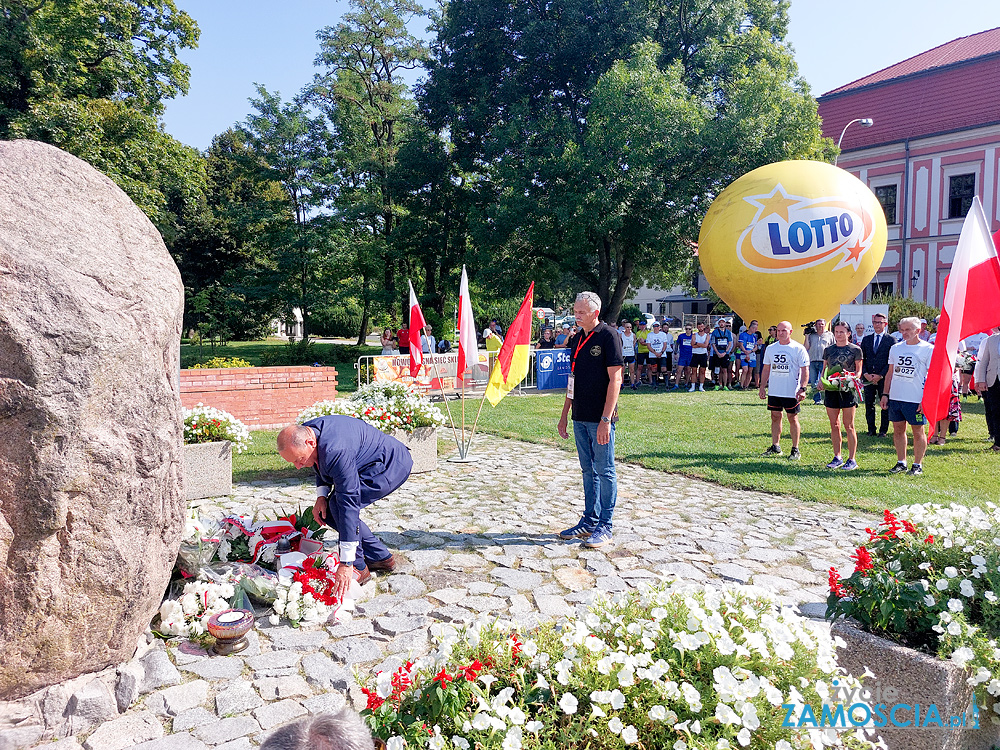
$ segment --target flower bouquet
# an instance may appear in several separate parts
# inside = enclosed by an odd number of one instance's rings
[[[192,513],[187,519],[184,533],[178,553],[177,566],[184,577],[197,577],[200,571],[216,556],[220,542],[220,527],[216,522],[199,518],[196,513]]]
[[[968,372],[974,371],[977,361],[977,355],[969,351],[961,352],[956,356],[956,363],[961,370]]]
[[[433,404],[428,397],[412,387],[396,382],[375,382],[360,388],[348,398],[335,401],[321,401],[302,411],[297,418],[300,424],[320,416],[339,414],[356,417],[387,433],[397,430],[412,432],[419,427],[434,427],[446,424],[445,415]]]
[[[859,376],[852,370],[840,367],[829,367],[821,376],[820,381],[823,390],[830,391],[850,392],[853,391],[858,399],[858,403],[863,403],[863,393],[862,389],[863,385]]]
[[[836,665],[833,640],[787,608],[779,610],[770,594],[679,583],[670,586],[599,599],[586,615],[522,635],[509,622],[477,623],[461,630],[443,623],[432,627],[437,650],[390,673],[379,673],[363,687],[368,699],[363,715],[376,736],[385,740],[389,750],[414,747],[502,750],[526,748],[670,748],[674,750],[722,750],[748,747],[787,750],[814,747],[872,748],[863,728],[822,726],[805,720],[805,707],[840,702],[841,690],[860,687]]]
[[[856,619],[866,631],[953,662],[969,672],[968,682],[983,699],[983,692],[1000,699],[1000,512],[998,506],[987,502],[985,510],[954,504],[947,507],[931,503],[910,505],[884,512],[883,522],[875,529],[867,529],[870,541],[854,550],[854,573],[843,579],[835,568],[829,569],[830,594],[827,601],[827,617],[833,619],[843,616]],[[1000,702],[994,702],[993,711],[1000,717]]]

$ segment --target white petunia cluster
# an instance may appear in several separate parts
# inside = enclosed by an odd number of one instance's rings
[[[299,413],[298,420],[300,424],[317,417],[335,414],[351,416],[361,419],[382,431],[390,433],[396,430],[411,432],[420,427],[443,426],[447,421],[441,410],[432,403],[428,397],[415,388],[396,382],[375,382],[362,387],[345,399],[318,402]]]
[[[182,409],[184,428],[184,443],[197,443],[210,442],[214,440],[229,440],[233,445],[233,449],[238,453],[244,452],[249,446],[251,438],[250,433],[245,424],[228,412],[198,403],[194,409]],[[219,424],[215,425],[216,420]]]

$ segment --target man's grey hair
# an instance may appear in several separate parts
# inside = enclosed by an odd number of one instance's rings
[[[920,327],[920,319],[917,317],[903,317],[898,323],[899,326],[906,324],[910,325],[917,329],[921,328]]]
[[[602,305],[601,299],[599,295],[590,291],[586,291],[578,294],[576,298],[576,302],[585,302],[594,310],[600,313]]]
[[[320,714],[306,718],[280,728],[270,735],[261,746],[259,750],[375,750],[375,744],[369,730],[359,715],[347,706],[336,713]]]

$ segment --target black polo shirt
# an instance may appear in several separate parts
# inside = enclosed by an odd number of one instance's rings
[[[608,367],[623,366],[623,360],[620,337],[617,330],[600,321],[589,335],[581,329],[570,341],[570,350],[575,380],[574,387],[574,398],[572,402],[572,419],[576,421],[593,422],[600,422],[604,410],[610,378],[608,372]],[[617,409],[612,419],[617,421]]]

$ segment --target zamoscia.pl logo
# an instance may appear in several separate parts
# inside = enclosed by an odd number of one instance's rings
[[[738,256],[743,264],[753,270],[765,273],[787,273],[822,264],[835,258],[836,263],[832,270],[850,266],[857,270],[865,253],[871,249],[876,221],[860,200],[846,197],[830,197],[812,198],[788,194],[779,183],[769,194],[744,197],[746,201],[757,208],[754,218],[740,236],[738,242]]]
[[[833,680],[834,690],[829,700],[816,709],[808,704],[783,704],[785,715],[782,725],[786,727],[821,728],[873,727],[878,728],[889,726],[902,728],[937,729],[979,728],[980,709],[974,694],[970,704],[960,715],[942,716],[936,704],[907,703],[899,691],[891,686],[874,690],[860,689],[850,690],[845,686],[838,686],[838,680]]]

